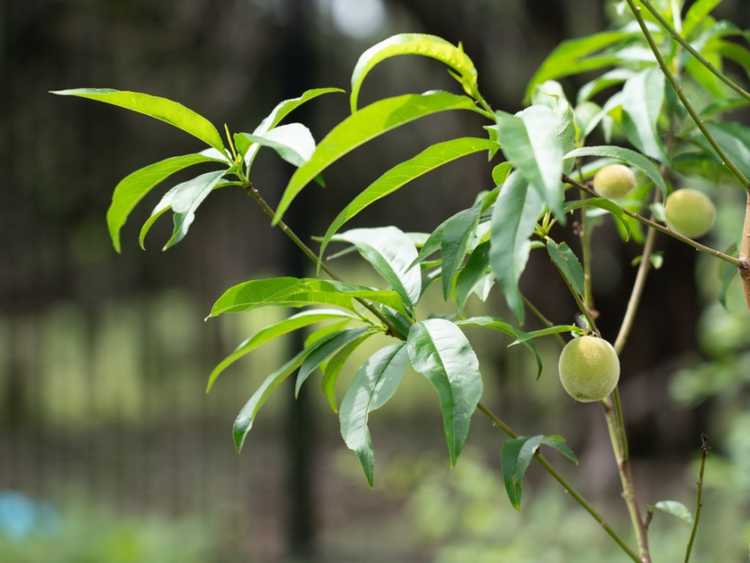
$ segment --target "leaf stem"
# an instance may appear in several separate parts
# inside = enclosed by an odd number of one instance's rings
[[[675,92],[690,115],[706,139],[714,149],[723,165],[727,167],[731,173],[735,176],[746,189],[750,190],[750,181],[727,156],[707,127],[689,100],[676,79],[668,67],[653,37],[646,24],[642,14],[640,6],[636,5],[635,0],[626,0],[630,8],[637,20],[644,36],[646,39],[654,55],[660,68],[672,86]]]
[[[680,31],[671,26],[669,23],[651,3],[649,0],[638,0],[654,17],[665,30],[683,47],[697,60],[719,79],[745,99],[750,100],[750,93],[737,82],[733,79],[721,71],[714,65],[704,57],[682,36]]]
[[[697,250],[723,260],[732,264],[736,267],[741,268],[743,264],[742,260],[724,253],[711,247],[702,244],[679,233],[651,219],[645,217],[620,206],[620,208],[624,214],[664,234],[691,246]],[[564,174],[563,180],[569,184],[584,190],[590,194],[599,197],[594,190],[587,185],[581,183]]]
[[[603,516],[593,508],[591,504],[579,493],[572,486],[549,462],[542,454],[537,453],[534,457],[544,468],[550,475],[554,479],[570,494],[573,499],[591,515],[604,530],[633,561],[637,563],[642,563],[640,558],[611,527]],[[496,415],[488,408],[484,404],[480,403],[477,408],[483,414],[492,421],[494,425],[511,438],[517,438],[518,434],[506,423]]]
[[[523,300],[527,308],[547,327],[552,327],[556,325],[548,318],[527,298],[523,295]],[[554,335],[554,336],[558,341],[561,346],[565,346],[566,343],[563,337],[559,333]]]
[[[700,520],[702,510],[703,502],[702,503],[705,467],[709,449],[705,436],[702,436],[701,453],[701,459],[699,473],[699,477],[697,482],[696,505],[695,514],[690,536],[686,551],[684,562],[689,563]]]

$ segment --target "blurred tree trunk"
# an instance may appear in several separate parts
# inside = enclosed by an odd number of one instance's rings
[[[314,496],[314,450],[315,427],[314,407],[309,391],[309,385],[301,393],[298,399],[294,398],[294,378],[290,378],[288,393],[289,399],[286,426],[286,443],[287,455],[286,478],[288,490],[287,523],[287,538],[289,554],[292,559],[309,560],[315,556],[317,531]],[[295,97],[310,86],[314,79],[315,54],[313,41],[308,31],[315,12],[306,0],[289,0],[287,10],[288,18],[277,68],[280,72],[281,98]],[[303,240],[309,240],[311,233],[310,209],[301,198],[285,217]],[[282,271],[295,276],[304,276],[307,271],[306,259],[295,246],[286,243],[283,258]],[[290,340],[291,353],[295,354],[304,346],[304,333],[298,330]],[[309,112],[304,105],[295,113],[295,119],[309,123]]]

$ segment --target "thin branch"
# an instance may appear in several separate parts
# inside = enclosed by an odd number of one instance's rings
[[[581,506],[594,518],[605,531],[635,563],[641,563],[641,559],[637,555],[611,527],[603,516],[595,510],[589,502],[568,483],[568,481],[561,475],[557,471],[542,454],[536,453],[535,458],[544,468],[571,496]],[[509,425],[502,420],[484,405],[480,403],[477,408],[481,412],[488,418],[502,431],[511,438],[515,438],[519,436]]]
[[[651,268],[651,257],[654,247],[656,236],[656,230],[652,226],[648,230],[639,267],[623,320],[615,341],[614,347],[619,356],[622,352],[633,327],[636,315],[639,308],[647,277]]]
[[[691,246],[697,250],[723,260],[730,263],[736,267],[741,268],[743,264],[742,260],[724,253],[718,250],[702,244],[671,229],[651,219],[645,217],[620,206],[622,213],[664,234]],[[564,174],[563,179],[566,183],[587,191],[590,194],[600,197],[594,190],[587,185],[581,183]]]
[[[746,206],[744,224],[739,254],[741,263],[739,267],[739,271],[742,281],[745,300],[748,308],[750,309],[750,192],[748,192],[746,199]]]
[[[548,318],[527,298],[523,295],[523,300],[526,306],[546,327],[551,327],[556,325]],[[559,333],[554,335],[554,336],[558,341],[560,345],[564,347],[566,343],[563,337]]]
[[[672,86],[675,92],[690,115],[706,139],[711,145],[719,157],[721,161],[740,182],[746,189],[750,189],[750,181],[727,156],[707,127],[685,94],[675,77],[669,69],[653,37],[646,24],[641,12],[641,8],[635,4],[635,0],[626,0],[631,10],[636,18],[647,41],[662,71]]]
[[[671,26],[670,24],[652,4],[649,0],[638,0],[654,17],[667,32],[698,61],[720,80],[735,91],[742,97],[750,101],[750,93],[737,82],[733,79],[721,71],[714,65],[704,57],[682,36],[680,31]]]
[[[689,563],[695,539],[699,525],[703,503],[702,501],[705,467],[709,449],[705,436],[701,436],[701,458],[699,474],[699,478],[697,482],[696,505],[695,514],[690,536],[686,551],[684,562]]]

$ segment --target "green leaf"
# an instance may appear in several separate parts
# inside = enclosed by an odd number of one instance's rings
[[[295,397],[299,397],[298,396],[302,387],[311,374],[327,359],[338,352],[352,342],[358,339],[368,333],[373,334],[373,328],[364,327],[344,330],[327,336],[314,344],[309,355],[305,359],[298,373],[295,384]]]
[[[218,316],[224,313],[246,311],[266,306],[302,307],[319,304],[338,306],[356,312],[354,299],[360,298],[383,304],[403,312],[403,302],[395,291],[376,290],[365,287],[352,285],[334,281],[306,278],[278,277],[242,282],[226,290],[213,305],[209,318]]]
[[[223,371],[236,362],[261,346],[281,336],[313,324],[328,320],[345,318],[356,319],[357,317],[344,311],[333,309],[316,309],[303,311],[288,318],[268,326],[242,342],[234,351],[225,358],[214,368],[209,377],[206,392],[210,392],[216,381]]]
[[[546,247],[550,258],[570,285],[579,295],[583,295],[584,289],[584,271],[578,258],[565,242],[558,244],[554,241],[548,238]]]
[[[151,216],[144,224],[140,232],[139,239],[141,248],[145,249],[145,238],[156,220],[170,209],[173,213],[173,231],[169,240],[165,244],[162,250],[166,250],[183,240],[195,218],[195,211],[218,185],[226,171],[222,170],[203,174],[185,182],[176,185],[165,194],[152,212]]]
[[[574,325],[557,325],[529,332],[523,333],[508,346],[512,347],[520,344],[524,345],[535,339],[564,333],[575,333],[581,335],[583,334],[583,330]]]
[[[711,123],[707,124],[708,129],[727,156],[747,178],[750,178],[750,128],[735,122],[728,122],[726,123]],[[696,138],[699,143],[706,148],[707,152],[719,160],[718,156],[701,134],[700,136]]]
[[[750,78],[750,50],[736,43],[725,41],[719,41],[717,47],[718,53],[734,62],[743,68],[748,76]],[[735,101],[742,103],[743,99],[746,102],[745,98],[740,98]]]
[[[338,412],[338,407],[336,393],[336,385],[340,374],[344,366],[349,358],[359,346],[372,335],[368,333],[366,333],[345,346],[331,357],[321,368],[323,372],[323,377],[321,380],[321,388],[327,400],[329,405],[334,413]]]
[[[326,232],[321,243],[321,256],[323,255],[332,237],[346,223],[373,203],[396,191],[411,181],[441,166],[465,156],[489,149],[494,144],[486,139],[470,137],[464,137],[434,144],[412,158],[397,165],[386,172],[366,188],[339,213],[333,221]]]
[[[664,501],[660,501],[655,504],[653,508],[659,511],[672,516],[691,526],[693,525],[693,516],[691,512],[684,504],[677,501],[669,500]]]
[[[451,465],[455,465],[468,436],[471,418],[481,397],[483,388],[478,360],[469,342],[459,328],[452,322],[442,319],[431,319],[414,324],[411,329],[407,342],[408,351],[412,367],[430,381],[437,391],[440,401],[445,436],[448,448]]]
[[[179,156],[171,157],[144,167],[128,175],[118,183],[114,190],[111,203],[107,212],[107,221],[109,233],[115,250],[119,253],[121,250],[120,231],[130,213],[143,198],[157,185],[173,174],[188,167],[201,163],[214,162],[215,159],[196,153]]]
[[[643,153],[661,162],[666,162],[667,158],[658,128],[658,122],[665,99],[665,76],[659,68],[653,68],[638,73],[629,79],[625,84],[623,91],[624,128],[629,141]]]
[[[565,155],[566,160],[592,156],[596,157],[611,158],[619,160],[641,170],[661,191],[665,198],[668,194],[668,188],[657,166],[650,160],[646,157],[632,150],[615,146],[596,146],[594,147],[585,147],[573,150]]]
[[[233,438],[237,451],[241,451],[247,436],[253,425],[255,419],[259,411],[271,396],[272,392],[288,378],[302,363],[310,350],[303,350],[280,368],[267,377],[243,407],[235,420],[233,427]]]
[[[503,185],[510,173],[512,172],[513,166],[510,162],[502,162],[494,167],[491,174],[495,186],[499,186]]]
[[[533,458],[541,446],[545,445],[556,449],[573,463],[579,464],[575,455],[566,444],[564,439],[560,436],[547,436],[539,435],[531,437],[522,437],[506,440],[502,447],[501,460],[501,465],[506,491],[513,507],[520,511],[524,476]]]
[[[423,117],[439,112],[451,110],[477,110],[470,98],[444,92],[431,92],[420,95],[410,94],[380,100],[351,115],[336,126],[319,144],[311,159],[296,170],[285,189],[274,217],[274,224],[278,223],[294,199],[304,187],[330,165],[359,146],[389,131]]]
[[[448,300],[453,292],[455,277],[469,250],[469,246],[474,232],[478,224],[481,210],[476,206],[460,212],[444,223],[441,239],[442,265],[442,286],[444,299]]]
[[[358,98],[362,83],[369,72],[378,64],[391,57],[406,55],[417,55],[435,59],[450,67],[458,76],[456,77],[469,95],[475,95],[477,91],[477,84],[478,74],[471,59],[465,54],[460,44],[455,46],[441,37],[426,34],[412,33],[405,33],[392,36],[367,49],[359,58],[352,73],[350,102],[352,114],[356,111]]]
[[[540,353],[531,341],[532,339],[526,338],[527,335],[532,333],[526,333],[503,320],[495,317],[484,316],[474,317],[458,321],[458,326],[473,326],[497,331],[512,337],[520,344],[521,344],[534,354],[537,366],[537,379],[542,376],[543,368],[543,362]]]
[[[160,120],[186,132],[220,151],[226,150],[220,134],[211,122],[199,114],[183,105],[168,99],[143,93],[102,88],[81,88],[55,91],[50,92],[57,95],[81,97],[113,105]]]
[[[526,266],[530,251],[530,238],[534,231],[537,220],[544,208],[544,203],[535,190],[531,189],[519,173],[514,172],[503,187],[493,210],[491,233],[490,263],[510,308],[522,324],[524,319],[524,303],[518,286],[520,278]]]
[[[530,81],[526,93],[526,101],[530,100],[533,93],[538,85],[550,80],[581,73],[587,72],[615,64],[618,60],[614,54],[602,54],[590,57],[588,56],[633,36],[632,32],[604,32],[562,42],[544,61]]]
[[[404,302],[411,306],[416,305],[421,294],[421,274],[419,266],[414,264],[417,257],[417,250],[411,239],[395,226],[369,229],[356,229],[334,236],[332,240],[336,241],[347,242],[354,245],[360,253],[402,298]]]
[[[723,1],[721,0],[697,0],[690,8],[687,13],[684,22],[682,36],[690,39],[692,36],[694,31],[698,29],[701,23],[703,23],[708,15]]]
[[[502,149],[506,157],[533,188],[561,222],[565,221],[563,209],[564,192],[561,179],[564,170],[563,159],[564,155],[575,146],[573,125],[570,119],[546,106],[534,105],[514,115],[501,112],[496,113],[497,124]]]
[[[274,108],[260,123],[253,132],[254,135],[263,135],[275,127],[290,113],[307,102],[320,96],[332,93],[344,93],[343,89],[327,87],[307,90],[300,97],[285,100],[277,104]],[[243,153],[246,166],[249,171],[261,145],[254,144],[240,151]]]
[[[264,133],[240,133],[239,135],[248,141],[258,145],[272,148],[280,157],[294,166],[299,167],[310,159],[315,150],[315,140],[307,127],[299,123],[292,123],[276,127]]]
[[[481,283],[489,268],[490,241],[486,241],[475,248],[472,252],[465,266],[458,275],[456,282],[456,302],[460,311],[462,312],[469,297]]]
[[[635,74],[632,70],[621,68],[617,68],[607,72],[582,86],[578,93],[577,100],[579,104],[589,100],[602,91],[622,83],[629,79]]]
[[[368,424],[369,414],[382,406],[393,396],[401,381],[408,364],[408,356],[405,343],[399,343],[382,349],[374,354],[370,358],[358,371],[342,402],[339,419],[341,434],[348,448],[355,452],[361,464],[370,486],[374,483],[374,454]]]

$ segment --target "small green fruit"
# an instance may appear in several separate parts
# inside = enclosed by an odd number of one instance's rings
[[[667,223],[673,230],[690,238],[699,238],[706,234],[713,226],[716,216],[716,209],[711,200],[702,192],[692,189],[681,189],[670,194],[666,201],[665,209]]]
[[[564,347],[559,359],[559,374],[562,385],[566,392],[574,399],[581,402],[591,402],[603,400],[614,390],[618,383],[620,375],[620,363],[617,353],[609,342],[595,336],[582,336],[571,341]]]
[[[603,167],[595,176],[593,183],[597,193],[607,198],[621,198],[627,195],[636,185],[636,178],[634,173],[629,167],[619,164],[614,164]]]

